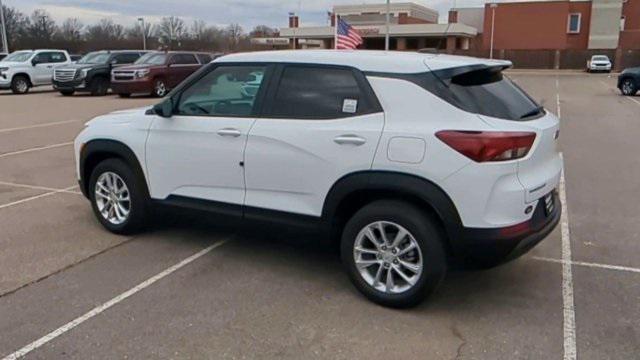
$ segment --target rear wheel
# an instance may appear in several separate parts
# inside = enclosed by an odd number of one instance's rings
[[[30,87],[30,83],[28,78],[24,76],[20,75],[14,77],[11,83],[11,89],[14,94],[24,94],[28,92]]]
[[[96,216],[103,226],[113,233],[122,234],[130,234],[142,230],[146,224],[149,216],[149,205],[142,179],[138,179],[128,165],[120,159],[107,159],[96,166],[90,177],[89,192],[92,207]]]
[[[128,98],[132,95],[129,93],[120,93],[117,95],[121,98]]]
[[[384,306],[402,308],[418,305],[439,286],[446,273],[446,261],[442,244],[444,240],[440,230],[427,214],[411,204],[398,201],[382,200],[369,204],[357,212],[347,223],[343,232],[341,243],[341,257],[353,284],[369,299]]]
[[[168,88],[164,80],[165,79],[160,78],[159,79],[155,79],[154,84],[152,95],[156,97],[164,97],[168,92]]]
[[[629,78],[625,79],[624,79],[621,85],[621,90],[624,95],[629,96],[634,96],[638,91],[638,87],[633,79]]]
[[[103,96],[107,94],[109,87],[109,83],[107,79],[103,78],[95,78],[91,81],[90,86],[90,92],[92,96]]]

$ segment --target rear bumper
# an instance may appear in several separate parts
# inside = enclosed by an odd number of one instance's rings
[[[129,81],[125,82],[111,81],[111,88],[114,93],[119,94],[152,93],[153,89],[153,85],[152,81],[148,80],[144,80],[140,81]]]
[[[505,262],[516,258],[526,253],[547,237],[555,228],[561,219],[561,203],[555,190],[553,194],[554,207],[553,211],[547,215],[544,199],[539,201],[532,217],[529,221],[513,226],[502,228],[481,229],[477,228],[463,228],[460,232],[459,245],[463,249],[462,258],[474,260],[474,262],[487,263]]]

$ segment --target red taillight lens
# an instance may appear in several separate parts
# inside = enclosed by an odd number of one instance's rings
[[[536,138],[536,134],[532,132],[507,132],[457,131],[450,130],[437,132],[436,136],[442,141],[460,153],[477,162],[505,161],[517,159],[525,157],[531,148]]]

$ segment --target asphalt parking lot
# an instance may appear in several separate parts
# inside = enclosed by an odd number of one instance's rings
[[[147,233],[133,237],[114,236],[101,228],[75,184],[72,141],[88,118],[111,111],[156,103],[157,99],[77,96],[65,97],[43,88],[22,97],[0,92],[0,358],[24,354],[32,359],[153,358],[192,359],[210,358],[229,359],[260,358],[291,359],[563,359],[640,359],[640,159],[640,97],[624,98],[615,90],[615,76],[566,73],[513,72],[512,77],[546,108],[561,115],[561,146],[565,161],[566,212],[561,225],[541,245],[519,260],[489,271],[450,273],[442,289],[431,300],[414,309],[402,311],[387,309],[368,302],[351,286],[334,252],[309,245],[296,245],[298,238],[276,239],[270,234],[241,232],[199,216],[169,216]]]

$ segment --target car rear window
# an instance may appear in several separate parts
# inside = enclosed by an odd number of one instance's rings
[[[465,111],[476,114],[510,120],[529,120],[544,115],[544,109],[525,93],[525,92],[502,73],[502,67],[486,67],[477,69],[471,68],[467,71],[458,69],[458,71],[446,70],[410,75],[410,80],[447,102]]]

